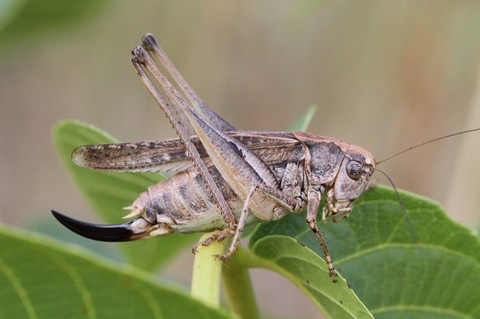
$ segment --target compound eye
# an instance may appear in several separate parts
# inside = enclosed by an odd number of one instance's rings
[[[356,181],[360,179],[362,175],[363,169],[363,167],[361,163],[357,161],[353,160],[352,160],[348,162],[346,166],[346,170],[347,174],[351,179]]]

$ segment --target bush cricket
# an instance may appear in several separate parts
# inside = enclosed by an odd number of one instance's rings
[[[213,111],[201,100],[176,69],[150,33],[142,38],[142,45],[132,51],[132,63],[140,77],[170,121],[179,138],[145,142],[81,146],[72,153],[72,160],[78,165],[97,170],[131,172],[164,172],[176,174],[168,179],[150,187],[127,208],[131,212],[124,218],[134,218],[127,223],[116,225],[99,225],[82,222],[53,211],[54,216],[65,226],[74,232],[88,238],[104,241],[126,241],[166,235],[176,232],[185,233],[222,230],[200,244],[207,245],[214,240],[221,240],[233,235],[232,241],[228,249],[220,258],[225,260],[234,254],[245,226],[254,223],[278,220],[290,212],[297,213],[306,208],[307,212],[306,222],[320,243],[331,276],[334,280],[337,275],[326,243],[317,225],[317,215],[322,195],[326,198],[321,220],[331,219],[335,222],[348,216],[356,199],[364,192],[375,169],[376,161],[370,152],[360,147],[337,139],[303,132],[269,131],[245,131],[237,130]],[[408,149],[412,149],[436,140],[468,132],[464,131],[426,142]],[[163,74],[164,70],[172,82]]]

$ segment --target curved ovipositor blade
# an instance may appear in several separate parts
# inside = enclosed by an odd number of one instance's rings
[[[130,225],[135,221],[131,221],[123,224],[113,225],[105,225],[89,223],[77,220],[52,210],[52,213],[57,220],[68,229],[84,237],[95,240],[109,242],[115,242],[130,241],[142,238],[142,234],[135,233]]]

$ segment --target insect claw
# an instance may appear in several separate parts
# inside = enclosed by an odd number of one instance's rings
[[[220,254],[213,255],[218,258],[222,261],[226,261],[227,260],[231,257],[233,253],[228,252],[222,255]]]
[[[330,278],[331,278],[333,283],[334,283],[338,282],[339,278],[338,280],[338,276],[336,272],[332,273],[334,274],[330,274]]]
[[[198,245],[194,245],[192,248],[192,254],[194,254],[198,253]]]

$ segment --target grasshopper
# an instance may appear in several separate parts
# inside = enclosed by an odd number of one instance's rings
[[[322,196],[326,198],[321,218],[324,223],[328,218],[335,222],[348,216],[356,199],[364,192],[375,169],[376,161],[370,152],[360,147],[337,139],[304,132],[264,131],[245,131],[237,130],[213,111],[201,100],[176,69],[151,34],[142,37],[142,44],[132,51],[132,63],[138,74],[170,121],[179,138],[145,142],[82,146],[73,151],[72,158],[77,165],[98,170],[130,172],[164,172],[176,174],[168,179],[150,187],[127,208],[131,212],[125,217],[134,219],[126,223],[117,225],[99,225],[82,222],[53,211],[54,216],[67,228],[87,238],[104,241],[128,241],[166,235],[176,232],[181,233],[220,231],[199,244],[207,245],[211,242],[233,236],[230,246],[220,258],[225,260],[235,253],[245,225],[278,220],[290,212],[297,213],[306,208],[307,212],[306,222],[320,243],[331,277],[335,279],[337,275],[325,240],[317,225],[317,216]]]

